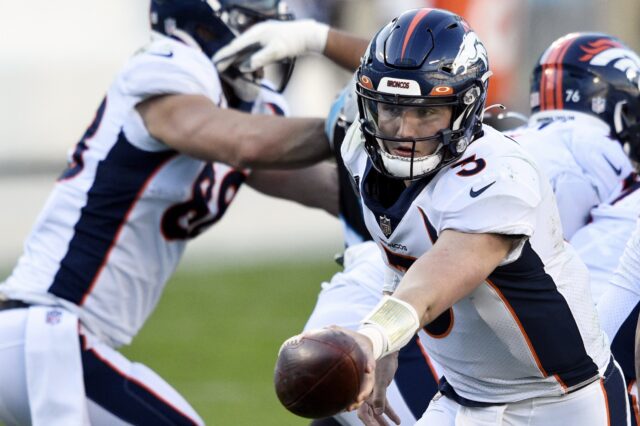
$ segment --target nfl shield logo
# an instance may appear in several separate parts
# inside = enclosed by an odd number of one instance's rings
[[[606,99],[602,97],[594,97],[592,100],[592,111],[597,114],[600,114],[604,112],[606,108]]]
[[[61,322],[62,312],[54,309],[54,310],[47,311],[45,320],[47,324],[51,325],[55,325]]]
[[[384,215],[379,217],[379,224],[380,228],[383,233],[387,238],[391,235],[392,231],[392,228],[390,219]]]

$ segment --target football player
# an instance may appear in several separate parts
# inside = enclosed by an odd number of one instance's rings
[[[625,376],[634,425],[640,424],[640,416],[638,406],[634,360],[636,327],[640,310],[640,291],[637,278],[637,256],[632,250],[638,247],[638,235],[634,231],[637,219],[640,214],[640,182],[635,182],[617,197],[592,209],[591,213],[592,221],[587,225],[576,232],[571,242],[589,268],[591,275],[591,290],[597,304],[597,309],[602,326],[609,339],[612,353],[620,365]],[[633,238],[628,241],[630,234]]]
[[[330,281],[323,283],[316,305],[306,325],[305,331],[333,325],[338,325],[352,329],[358,329],[360,319],[378,303],[382,295],[382,286],[384,282],[385,267],[380,252],[364,224],[360,202],[340,155],[340,148],[346,129],[356,119],[357,107],[354,79],[342,91],[333,105],[327,124],[328,135],[334,147],[338,169],[340,196],[339,217],[343,225],[345,240],[345,251],[342,257],[343,270],[332,277]],[[385,405],[392,407],[389,419],[403,424],[413,424],[421,415],[436,392],[441,372],[436,362],[429,357],[417,335],[398,353],[398,369],[388,389]],[[315,426],[344,425],[361,425],[357,412],[341,412],[332,419],[316,420],[311,424]]]
[[[609,199],[621,190],[621,182],[632,174],[633,168],[623,148],[635,136],[631,131],[640,110],[638,97],[637,72],[640,62],[637,55],[619,40],[606,34],[592,33],[570,33],[553,42],[541,56],[532,74],[530,96],[532,112],[528,125],[510,133],[522,146],[532,154],[550,181],[558,202],[565,239],[569,240],[575,232],[588,222],[591,208]]]
[[[544,172],[551,178],[552,186],[560,203],[560,216],[567,238],[587,222],[589,211],[591,207],[619,192],[625,181],[627,186],[633,181],[632,168],[622,148],[633,134],[634,113],[638,100],[629,80],[620,77],[626,70],[635,55],[618,41],[601,34],[572,34],[558,40],[544,53],[535,70],[532,82],[532,106],[534,114],[527,125],[512,133],[540,163]],[[335,56],[328,48],[304,48],[315,44],[301,41],[318,39],[320,24],[307,21],[305,26],[301,23],[261,23],[223,49],[232,52],[249,44],[258,43],[264,46],[249,62],[261,66],[270,61],[286,56],[287,52],[295,52],[297,56],[308,51],[322,52],[331,59]],[[336,296],[340,291],[347,292],[348,285],[330,285],[323,287],[311,324],[318,325],[317,312],[324,313],[327,318],[343,319],[345,314],[340,315],[340,302],[366,300],[363,291],[361,297],[356,296],[358,286],[350,286],[351,294],[345,297]],[[554,98],[549,97],[541,105],[540,96],[543,83],[546,91],[554,94]],[[347,227],[351,235],[362,234],[358,226]],[[600,64],[604,58],[613,58],[612,53],[619,55],[616,61]],[[566,102],[560,97],[555,98],[559,92],[567,93]],[[359,265],[367,263],[360,259]],[[356,52],[352,45],[350,52]]]
[[[247,167],[310,165],[331,154],[324,132],[324,120],[251,115],[238,109],[256,112],[283,110],[275,93],[264,88],[256,75],[241,72],[235,62],[219,75],[211,60],[213,53],[234,38],[234,24],[271,17],[284,19],[281,1],[151,0],[152,41],[133,56],[114,79],[91,124],[73,151],[68,168],[62,173],[25,244],[25,250],[9,278],[0,287],[0,421],[9,424],[59,425],[204,424],[196,412],[171,386],[146,366],[127,360],[116,349],[131,342],[150,315],[184,251],[186,243],[220,220],[242,183],[257,178]],[[320,191],[305,189],[307,194],[323,193],[311,202],[337,203],[334,174],[322,166],[314,169],[331,183]]]
[[[624,378],[609,349],[589,295],[587,270],[570,246],[564,242],[552,188],[531,157],[515,142],[480,122],[490,75],[486,49],[463,19],[443,10],[423,9],[406,12],[382,29],[373,39],[360,65],[357,85],[360,120],[348,130],[342,149],[343,158],[360,192],[367,228],[381,249],[382,256],[392,272],[385,286],[388,294],[364,319],[362,328],[351,334],[377,365],[371,364],[367,371],[377,381],[372,400],[370,381],[365,379],[357,405],[366,424],[383,424],[370,403],[389,381],[384,357],[404,346],[423,325],[431,333],[425,341],[427,352],[441,365],[444,372],[439,391],[418,424],[564,425],[568,422],[584,425],[630,424],[630,414],[626,403]]]
[[[379,252],[364,224],[359,200],[353,189],[350,178],[340,155],[340,147],[346,128],[356,118],[357,110],[354,91],[355,80],[352,85],[347,85],[333,106],[327,125],[327,133],[333,146],[338,167],[340,202],[339,216],[343,224],[346,249],[343,258],[344,270],[333,276],[329,282],[324,282],[315,307],[305,327],[307,330],[335,324],[355,329],[361,317],[378,303],[380,299],[384,277],[384,268]],[[228,62],[224,58],[233,56],[250,47],[261,46],[250,53],[242,65],[243,69],[249,72],[285,58],[314,52],[322,54],[347,70],[355,70],[367,45],[368,41],[311,20],[288,21],[270,21],[259,23],[222,48],[214,57],[219,69],[224,69]],[[389,387],[387,406],[392,406],[396,411],[389,411],[390,419],[405,424],[413,424],[422,413],[437,390],[438,381],[441,374],[438,364],[428,356],[419,340],[416,336],[398,355],[399,368]],[[355,412],[343,412],[332,418],[313,421],[313,426],[344,425],[357,425],[362,424]]]
[[[638,420],[637,396],[635,389],[636,375],[634,365],[634,338],[640,303],[639,291],[630,275],[632,254],[626,254],[621,268],[615,273],[629,237],[633,233],[640,210],[640,182],[631,174],[607,200],[591,210],[588,224],[576,231],[570,241],[589,269],[591,276],[591,292],[598,309],[603,328],[610,340],[612,352],[622,368],[629,390],[634,422]],[[574,108],[584,108],[587,114],[599,117],[608,124],[613,140],[623,145],[634,165],[640,160],[640,57],[618,39],[605,34],[593,33],[579,33],[562,38],[570,41],[563,59],[558,59],[557,68],[565,91],[578,90],[584,100]],[[608,159],[605,154],[594,149],[594,153],[588,153],[593,165],[598,165],[598,157]],[[599,181],[606,174],[602,173],[593,179]],[[587,171],[597,173],[597,168]],[[628,243],[630,247],[634,244],[633,240]],[[577,140],[576,147],[581,145]]]
[[[609,37],[609,44],[588,45],[600,38],[607,40],[607,35],[573,33],[561,38],[555,42],[543,53],[534,70],[532,78],[531,99],[532,114],[527,125],[509,133],[532,154],[550,180],[556,196],[565,238],[569,240],[575,231],[587,223],[590,209],[620,191],[620,182],[629,177],[633,169],[623,149],[623,145],[628,137],[626,120],[632,115],[623,104],[634,96],[625,92],[625,82],[617,76],[625,73],[630,65],[633,71],[634,54],[617,39]],[[298,56],[310,52],[320,52],[337,63],[344,65],[358,63],[363,41],[333,29],[329,30],[314,21],[304,20],[295,22],[262,22],[220,50],[227,56],[249,46],[262,45],[245,63],[250,70],[292,55]],[[623,88],[610,93],[609,88],[621,83]],[[325,39],[325,45],[316,41]]]

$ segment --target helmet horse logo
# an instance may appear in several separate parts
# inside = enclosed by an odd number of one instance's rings
[[[476,32],[470,31],[464,35],[463,41],[452,65],[452,70],[454,74],[462,74],[466,73],[468,69],[474,65],[479,61],[483,62],[485,67],[488,67],[488,55],[486,49],[475,33]]]

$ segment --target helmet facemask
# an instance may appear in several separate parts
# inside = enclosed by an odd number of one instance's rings
[[[252,55],[260,49],[260,45],[252,45],[237,53],[233,59],[231,65],[225,70],[221,76],[226,82],[232,86],[240,99],[247,102],[252,102],[262,88],[282,94],[288,84],[295,66],[295,58],[287,58],[267,66],[260,70],[254,71],[249,71],[249,61]],[[294,19],[294,15],[290,13],[286,2],[279,0],[221,0],[221,17],[236,34],[240,34],[259,22],[270,20],[290,21]],[[219,61],[226,61],[230,58],[223,58]]]
[[[478,83],[459,95],[433,96],[403,96],[386,94],[370,90],[359,84],[357,88],[361,128],[365,138],[365,146],[377,170],[389,177],[406,180],[416,180],[433,173],[459,158],[480,130],[482,109],[486,95],[486,84],[478,79]]]

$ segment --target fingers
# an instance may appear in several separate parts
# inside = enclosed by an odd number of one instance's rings
[[[218,69],[218,70],[223,71],[231,65],[238,54],[240,52],[253,44],[260,43],[260,34],[256,33],[252,33],[251,28],[241,36],[235,39],[230,43],[220,49],[213,57],[213,61]]]
[[[366,402],[360,406],[357,413],[359,418],[365,425],[370,426],[389,426],[389,424],[386,420],[382,414],[376,414],[369,402]]]
[[[377,415],[381,415],[385,412],[386,400],[386,386],[375,386],[369,401],[372,407],[375,414]]]
[[[385,411],[384,411],[388,418],[392,421],[397,425],[400,425],[401,421],[400,417],[399,416],[391,406],[388,401],[385,401]]]
[[[273,44],[269,44],[251,56],[248,66],[244,65],[240,68],[240,72],[252,72],[265,66],[273,63],[285,58],[287,56],[281,54],[281,49],[277,49],[279,48]]]

